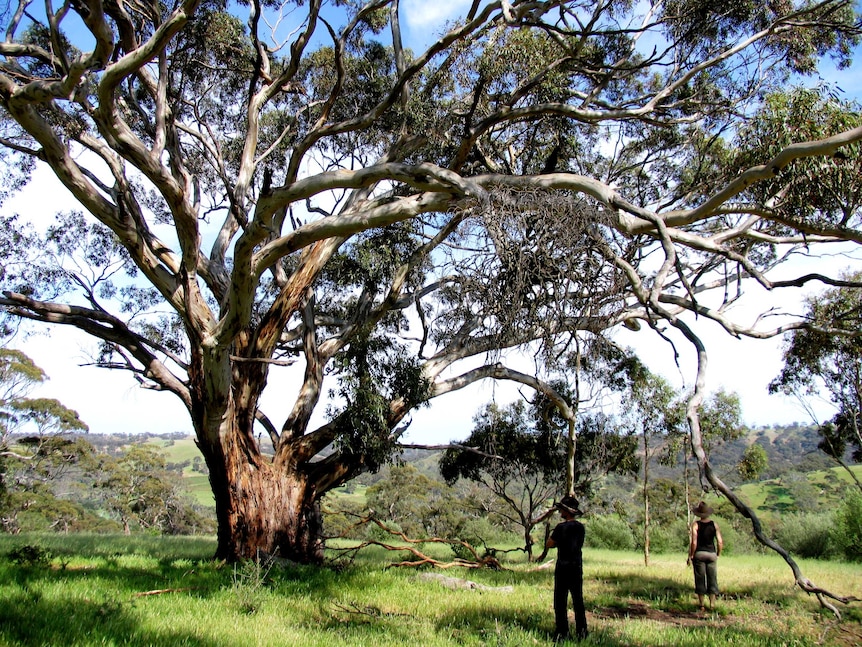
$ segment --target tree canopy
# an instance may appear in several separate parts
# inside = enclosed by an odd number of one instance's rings
[[[783,356],[784,365],[780,373],[770,384],[770,390],[793,393],[804,400],[810,397],[820,397],[825,391],[835,408],[835,413],[831,420],[819,421],[820,449],[843,465],[848,453],[856,463],[862,460],[862,432],[859,427],[862,420],[862,343],[859,338],[862,320],[862,304],[859,291],[846,286],[832,288],[805,300],[805,316],[812,326],[794,331],[787,337]],[[857,272],[844,277],[850,285],[861,277]],[[848,469],[858,486],[862,487],[854,473]]]
[[[215,0],[53,3],[19,0],[4,7],[5,37],[0,46],[0,153],[5,164],[4,193],[18,189],[38,164],[51,170],[75,201],[42,232],[17,215],[4,216],[0,249],[3,315],[9,331],[21,320],[76,327],[100,340],[99,365],[131,371],[144,385],[173,394],[187,409],[210,474],[219,519],[219,556],[236,559],[263,550],[306,561],[320,557],[318,500],[324,493],[391,457],[415,407],[482,379],[513,379],[504,361],[508,350],[527,350],[538,360],[536,372],[567,367],[578,335],[599,336],[619,326],[680,329],[701,354],[700,371],[689,414],[693,445],[699,447],[698,410],[706,353],[685,313],[718,322],[731,334],[764,337],[783,331],[733,320],[728,308],[749,279],[772,291],[835,278],[823,275],[775,279],[772,270],[798,247],[860,241],[858,109],[829,89],[789,91],[829,56],[844,68],[861,32],[853,1],[760,2],[577,0],[475,2],[426,47],[404,41],[399,0],[222,3]],[[294,363],[302,384],[267,411],[259,403],[271,377]],[[332,394],[325,423],[310,423]]]

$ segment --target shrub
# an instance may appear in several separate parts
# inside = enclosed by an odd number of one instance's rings
[[[651,526],[650,541],[651,552],[656,554],[671,553],[684,553],[688,550],[689,534],[688,527],[685,521],[680,519],[664,525],[655,525]]]
[[[10,550],[7,556],[12,563],[23,566],[41,566],[46,565],[50,562],[51,554],[47,549],[37,545],[26,544]]]
[[[586,523],[586,530],[585,543],[587,547],[600,549],[623,550],[632,550],[636,547],[631,529],[628,524],[617,516],[601,516],[590,518]]]
[[[840,506],[835,512],[833,518],[831,539],[837,551],[850,561],[862,561],[862,495],[858,490],[851,489],[844,498]]]
[[[833,522],[832,515],[825,513],[798,513],[784,516],[775,531],[775,537],[778,543],[791,552],[806,558],[827,559],[834,556],[837,551],[832,537],[833,533]]]

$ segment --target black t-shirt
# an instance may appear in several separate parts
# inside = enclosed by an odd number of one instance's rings
[[[582,556],[581,550],[584,542],[585,532],[585,526],[577,520],[565,521],[557,525],[552,532],[551,537],[558,550],[558,563],[571,562],[581,562]]]

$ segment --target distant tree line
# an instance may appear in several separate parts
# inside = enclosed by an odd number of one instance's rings
[[[214,520],[193,504],[181,480],[175,476],[184,466],[169,463],[161,451],[147,442],[153,435],[85,435],[88,428],[75,412],[56,400],[28,398],[32,389],[46,378],[45,373],[20,351],[0,348],[0,530],[11,533],[48,530],[101,532],[142,530],[173,534],[187,534],[214,531]],[[175,440],[183,435],[173,434],[164,438]]]

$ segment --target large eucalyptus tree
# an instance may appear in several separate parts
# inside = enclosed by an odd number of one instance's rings
[[[596,335],[620,325],[679,326],[696,346],[699,337],[679,316],[688,310],[718,321],[734,335],[768,336],[779,332],[734,323],[723,309],[746,277],[772,289],[794,284],[770,279],[772,266],[794,245],[861,241],[858,184],[862,130],[850,117],[828,121],[818,116],[849,111],[825,93],[806,114],[817,130],[787,120],[780,143],[746,127],[754,114],[771,124],[785,104],[770,96],[816,70],[823,56],[845,63],[860,31],[852,2],[670,0],[649,3],[614,0],[474,2],[427,47],[404,42],[398,0],[222,3],[217,0],[44,0],[13,0],[4,7],[5,37],[0,45],[0,134],[7,192],[20,186],[38,164],[49,168],[77,201],[43,236],[12,215],[3,222],[1,303],[8,318],[77,327],[102,341],[101,365],[133,371],[141,382],[179,397],[188,411],[210,473],[219,524],[219,556],[235,559],[261,550],[308,562],[320,557],[318,500],[324,493],[390,457],[413,408],[481,379],[512,377],[500,351],[530,348],[545,363],[562,362],[575,334]],[[280,410],[264,411],[259,405],[270,376],[292,363],[305,377],[296,393],[282,393]],[[698,390],[689,407],[694,445],[698,449]],[[313,427],[312,413],[329,402],[328,422]],[[822,184],[816,192],[799,179],[814,172]]]

